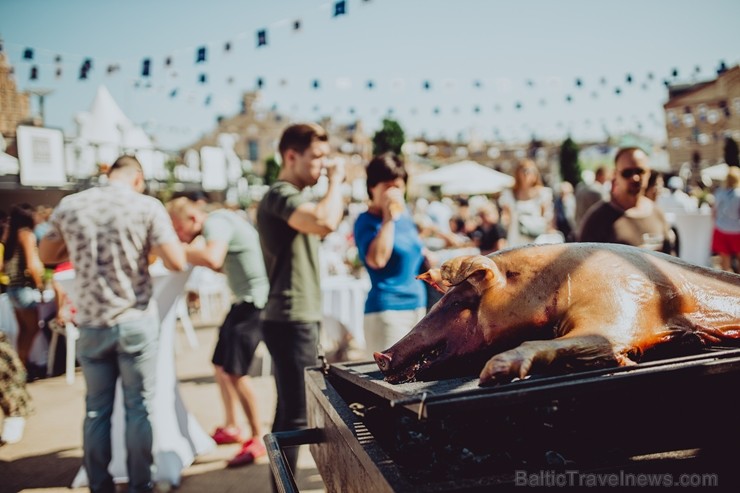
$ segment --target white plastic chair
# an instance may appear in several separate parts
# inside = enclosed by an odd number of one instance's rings
[[[197,293],[200,304],[199,312],[201,321],[205,321],[212,322],[223,315],[230,305],[231,299],[231,292],[224,274],[215,272],[204,267],[196,266],[185,287],[186,291]]]
[[[62,335],[66,337],[66,361],[65,370],[66,382],[71,386],[75,380],[76,350],[76,342],[79,337],[79,331],[73,323],[68,322],[64,326],[54,323],[48,324],[52,334],[49,346],[47,364],[47,376],[51,376],[54,368],[56,352],[59,336]]]

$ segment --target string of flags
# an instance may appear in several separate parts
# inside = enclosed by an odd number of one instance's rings
[[[490,112],[499,113],[508,109],[523,111],[538,107],[546,107],[559,98],[568,105],[587,98],[596,99],[610,95],[620,97],[630,91],[651,89],[657,81],[667,87],[679,82],[679,76],[697,78],[702,72],[701,65],[694,65],[689,72],[673,66],[665,77],[658,76],[654,70],[643,75],[629,71],[619,78],[602,76],[592,81],[580,76],[573,77],[571,82],[563,81],[563,94],[544,97],[535,94],[534,100],[519,96],[516,101],[491,105],[475,104],[469,109],[475,116]],[[103,75],[112,77],[129,71],[129,64],[119,61],[107,62],[77,55],[60,54],[38,47],[23,47],[21,61],[28,66],[28,81],[48,81],[51,73],[57,81],[66,75],[71,65],[82,59],[77,72],[70,70],[81,81],[87,80],[95,67],[105,67]],[[181,68],[187,58],[169,54],[161,61],[164,70],[158,70],[158,62],[151,56],[143,57],[137,64],[135,88],[149,89],[165,74],[170,84],[177,78],[177,67]],[[413,82],[401,79],[387,80],[372,78],[361,81],[336,80],[336,88],[363,87],[368,91],[405,86],[407,82],[423,91],[433,93],[455,88],[454,82],[429,79]],[[208,67],[214,63],[214,54],[229,55],[234,49],[236,41],[226,40],[216,44],[210,43],[194,47],[194,65],[199,68],[194,83],[206,88],[215,81],[210,77]],[[723,117],[729,118],[733,111],[740,113],[738,102],[726,103],[717,111],[687,106],[683,115],[667,114],[668,123],[675,125],[688,124],[690,117],[712,123]],[[309,78],[308,82],[261,76],[255,78],[254,87],[261,90],[271,87],[305,83],[309,89],[318,90],[331,86],[332,81],[319,78]],[[488,95],[491,89],[498,90],[503,86],[514,85],[512,79],[502,78],[492,81],[473,77],[465,85]],[[260,28],[256,32],[255,49],[268,49],[274,23],[269,27]],[[347,0],[333,1],[330,18],[346,17],[350,12]],[[165,91],[170,99],[184,97],[191,85],[179,80],[177,85]],[[548,86],[548,78],[529,77],[523,80],[523,88],[530,89]],[[457,106],[447,109],[434,104],[429,112],[433,115],[459,114],[464,110]],[[304,26],[303,19],[295,18],[285,24],[294,32],[300,32]],[[715,70],[718,76],[728,70],[726,63],[721,60]],[[202,100],[205,106],[212,105],[213,97],[210,91]],[[427,110],[410,107],[409,112],[414,115]],[[227,84],[234,84],[235,77],[230,74],[226,79]],[[248,38],[244,32],[234,37],[238,40]],[[353,106],[346,109],[349,114],[357,113]],[[388,107],[387,114],[392,115],[398,110]],[[362,3],[370,3],[372,0],[356,0]],[[317,105],[313,107],[314,112],[321,111]]]

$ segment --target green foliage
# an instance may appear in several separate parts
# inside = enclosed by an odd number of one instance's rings
[[[272,185],[276,181],[280,171],[280,166],[274,156],[270,156],[265,160],[266,166],[264,180],[265,185]]]
[[[401,156],[401,148],[405,141],[405,134],[399,123],[394,120],[388,119],[383,119],[382,124],[382,128],[373,135],[373,154],[378,155],[390,151],[395,153]]]
[[[725,139],[724,152],[724,157],[725,163],[731,166],[740,166],[740,151],[737,143],[732,137],[728,137]]]
[[[560,172],[563,180],[569,182],[575,187],[581,180],[581,169],[578,156],[580,150],[578,145],[569,137],[561,144],[560,155]]]

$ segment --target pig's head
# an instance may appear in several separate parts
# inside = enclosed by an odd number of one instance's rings
[[[444,263],[440,269],[433,269],[418,276],[445,294],[419,323],[403,338],[389,349],[374,353],[374,359],[388,382],[399,383],[429,378],[439,378],[439,368],[443,369],[442,374],[447,377],[459,373],[478,372],[490,355],[492,345],[488,309],[482,310],[482,306],[490,301],[496,290],[502,290],[507,281],[491,258],[481,256],[456,257]]]

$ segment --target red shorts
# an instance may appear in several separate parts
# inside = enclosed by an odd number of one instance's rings
[[[733,255],[740,254],[740,233],[726,233],[715,228],[713,234],[712,245],[712,249],[716,254]]]

